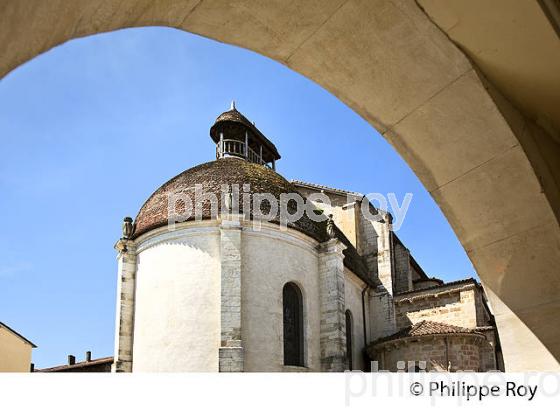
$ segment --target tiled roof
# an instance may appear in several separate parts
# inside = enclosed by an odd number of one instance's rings
[[[372,344],[377,344],[389,341],[413,337],[417,337],[433,335],[458,334],[468,334],[483,335],[475,329],[470,329],[458,326],[437,322],[424,320],[405,328],[389,336],[378,339]]]
[[[442,289],[447,287],[451,287],[466,284],[471,283],[479,287],[479,283],[473,278],[466,278],[468,279],[463,279],[455,281],[440,284],[429,287],[402,292],[395,295],[396,298],[403,296],[413,296],[414,293],[419,293],[431,290]]]
[[[356,196],[357,197],[363,197],[364,195],[358,192],[349,191],[318,184],[311,183],[298,180],[291,180],[290,182],[295,185],[298,186],[306,187],[314,189],[329,191],[340,194]]]
[[[250,184],[250,193],[270,193],[278,199],[282,193],[298,193],[296,187],[280,175],[267,167],[236,158],[224,158],[199,165],[183,172],[164,184],[154,192],[141,208],[134,222],[135,226],[133,237],[137,238],[144,233],[168,224],[168,195],[173,194],[185,194],[194,205],[194,188],[196,184],[201,184],[203,193],[213,193],[218,199],[218,210],[222,207],[221,187],[225,184],[230,187],[235,184],[242,192],[243,184]],[[335,227],[336,237],[348,248],[343,251],[345,266],[371,286],[377,286],[377,282],[370,278],[363,259],[352,244],[339,229]],[[329,239],[326,232],[326,221],[318,222],[311,220],[305,213],[299,220],[288,224],[288,227],[301,231],[319,242],[324,242]],[[210,201],[205,201],[202,205],[202,218],[208,220],[211,216],[211,206]],[[239,211],[244,214],[243,201],[239,201]],[[279,223],[278,218],[269,222]],[[268,212],[265,208],[264,203],[263,212]],[[248,214],[253,215],[252,208]]]
[[[78,362],[72,365],[62,365],[48,368],[40,369],[36,370],[36,372],[59,372],[71,370],[85,369],[85,368],[97,366],[105,364],[112,364],[115,358],[111,357],[104,357],[106,358],[101,358],[88,361]]]
[[[222,185],[227,185],[230,190],[232,186],[237,186],[240,191],[239,212],[245,213],[242,197],[244,184],[250,184],[250,194],[263,193],[270,193],[279,201],[281,194],[297,193],[295,187],[279,174],[267,167],[237,158],[223,158],[196,166],[185,171],[170,180],[157,189],[144,204],[141,208],[135,220],[134,238],[156,228],[168,225],[168,206],[169,196],[181,194],[189,198],[194,208],[195,200],[195,185],[200,184],[203,194],[214,194],[218,200],[218,210],[222,210]],[[299,220],[288,226],[304,233],[321,242],[325,241],[326,231],[326,224],[312,221],[305,213]],[[202,202],[202,219],[208,219],[212,217],[210,200]],[[265,200],[261,206],[264,213],[269,212],[266,208],[268,204]],[[250,201],[249,216],[253,216],[252,201]],[[279,223],[278,217],[270,222]],[[189,220],[194,220],[193,214]],[[180,206],[181,202],[176,205]]]
[[[445,282],[441,279],[434,277],[430,278],[426,277],[427,278],[422,277],[424,278],[415,279],[414,278],[413,283],[430,282],[438,282],[439,285],[433,285],[436,286],[443,285],[444,283]]]

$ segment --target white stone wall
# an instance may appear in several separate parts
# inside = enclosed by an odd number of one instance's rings
[[[111,368],[113,372],[132,372],[133,336],[135,301],[136,277],[137,264],[136,247],[132,240],[124,239],[120,239],[114,247],[118,252],[117,260],[118,264],[116,309],[114,357],[114,361]]]
[[[390,227],[388,223],[383,224],[376,222],[372,222],[378,229],[377,243],[378,255],[377,253],[378,278],[386,291],[392,295],[394,288],[394,276],[393,265],[390,235],[391,237]]]
[[[396,293],[404,292],[413,290],[412,277],[412,273],[410,265],[410,252],[399,240],[395,240],[393,251],[394,251],[394,289]]]
[[[241,318],[242,314],[241,303],[242,273],[242,237],[243,215],[237,214],[233,215],[224,215],[221,221],[220,228],[220,284],[221,288],[220,299],[220,331],[221,335],[219,357],[219,372],[239,372],[244,370],[244,358],[241,333]]]
[[[384,290],[384,288],[380,287],[383,290],[379,291],[370,292],[369,305],[370,326],[368,327],[369,337],[368,341],[374,341],[382,337],[389,336],[397,331],[395,315],[395,307],[392,294]]]
[[[359,225],[357,229],[359,233],[359,237],[357,249],[360,255],[362,255],[368,268],[369,273],[372,278],[378,277],[379,273],[378,261],[379,245],[379,237],[383,232],[384,224],[380,222],[366,219],[360,210],[360,216],[358,220]]]
[[[344,275],[343,250],[347,247],[337,239],[333,238],[321,244],[319,248],[319,262],[320,324],[320,339],[321,371],[341,372],[347,369],[345,322],[345,279]]]
[[[365,285],[357,276],[347,269],[345,269],[345,297],[346,309],[351,311],[353,320],[352,339],[353,343],[352,350],[353,370],[364,370],[363,350],[365,346],[364,343],[363,320],[362,303],[362,290],[364,289]],[[366,319],[366,331],[369,327],[367,311],[369,313],[369,302],[367,297],[365,297]]]
[[[316,242],[296,231],[280,232],[277,227],[263,224],[260,232],[252,231],[249,227],[245,227],[242,234],[242,334],[245,371],[291,371],[283,366],[283,317],[282,294],[283,286],[288,282],[295,282],[300,288],[303,295],[305,345],[304,352],[306,369],[300,370],[320,371],[320,337],[318,258],[316,248]]]
[[[295,230],[280,231],[277,225],[262,223],[260,230],[255,230],[250,221],[241,222],[240,237],[235,241],[227,240],[227,252],[225,252],[223,226],[217,221],[181,224],[173,233],[164,228],[153,231],[137,240],[137,259],[133,353],[133,372],[185,371],[220,371],[219,357],[223,348],[224,324],[220,314],[224,307],[223,279],[224,257],[236,254],[231,246],[238,247],[241,265],[241,337],[239,344],[242,351],[241,369],[245,371],[321,371],[321,291],[320,274],[321,248],[316,241]],[[282,291],[286,282],[295,282],[303,293],[304,323],[304,354],[305,368],[294,369],[283,365],[283,322]],[[353,332],[353,362],[356,369],[362,368],[363,329],[361,301],[363,281],[345,268],[342,274],[341,299],[345,307],[351,310],[354,321]],[[369,300],[365,309],[370,322]],[[226,298],[226,305],[233,310],[233,305]],[[345,357],[342,344],[340,356]]]
[[[186,371],[218,371],[218,350],[220,342],[220,231],[215,222],[205,222],[172,232],[164,230],[153,231],[157,235],[138,244],[138,268],[137,273],[133,360],[133,372]]]

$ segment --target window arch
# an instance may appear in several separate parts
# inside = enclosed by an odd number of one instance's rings
[[[349,370],[353,370],[353,322],[352,315],[350,310],[346,310],[345,314],[346,330],[346,352],[348,368]]]
[[[283,287],[283,333],[284,355],[284,365],[299,366],[304,366],[304,346],[303,341],[304,337],[303,326],[303,300],[301,291],[296,284],[289,282]]]

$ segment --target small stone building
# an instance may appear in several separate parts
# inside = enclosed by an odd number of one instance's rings
[[[251,371],[286,372],[368,370],[372,359],[382,368],[397,370],[399,361],[428,362],[431,370],[486,370],[500,368],[498,336],[481,287],[474,279],[448,284],[427,276],[392,229],[392,215],[375,208],[364,195],[300,181],[288,181],[275,171],[280,155],[274,144],[233,106],[219,116],[209,133],[216,146],[216,160],[190,168],[163,184],[143,204],[135,219],[125,218],[122,238],[117,242],[118,278],[116,334],[113,372]],[[283,207],[298,218],[286,221],[276,207]],[[299,213],[298,197],[305,203],[306,212]]]
[[[461,370],[473,370],[486,371],[499,369],[503,371],[503,362],[499,340],[493,317],[487,304],[482,286],[473,279],[468,279],[445,283],[436,283],[426,287],[424,282],[415,289],[395,294],[396,318],[397,328],[412,333],[406,336],[399,332],[391,336],[394,345],[399,345],[399,339],[417,336],[419,331],[424,336],[432,335],[437,338],[451,340],[457,345],[457,335],[461,334],[461,340],[468,340],[472,342],[477,339],[477,347],[478,364],[475,369],[468,368],[461,364],[461,358],[446,350],[442,351],[446,359],[445,368],[452,371]],[[427,356],[423,359],[416,359],[426,361],[427,369],[434,369],[441,370],[441,365],[433,362],[431,357]],[[382,351],[381,346],[386,346],[382,339],[374,343],[370,352],[377,352]],[[475,338],[475,334],[484,336],[483,338]],[[419,328],[415,327],[420,323],[425,323]],[[467,337],[467,330],[471,336]],[[373,354],[369,355],[379,357]]]
[[[483,371],[496,369],[496,363],[493,357],[487,362],[488,357],[483,353],[489,346],[485,335],[475,329],[471,329],[440,323],[423,320],[401,330],[393,335],[379,339],[369,346],[368,352],[370,356],[378,361],[380,369],[396,371]]]

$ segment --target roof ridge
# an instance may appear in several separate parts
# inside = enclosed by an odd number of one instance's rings
[[[422,320],[416,323],[411,325],[410,328],[410,332],[412,332],[416,330],[425,325],[425,324],[430,321]]]
[[[36,372],[49,372],[55,370],[73,368],[79,368],[91,366],[97,364],[108,362],[114,362],[114,356],[106,356],[108,357],[103,357],[95,359],[88,361],[83,361],[77,362],[73,364],[66,364],[49,367],[47,368],[37,369]]]
[[[36,348],[37,346],[32,342],[21,334],[6,324],[0,321],[0,328],[2,327],[6,329],[13,334],[32,346],[32,348]]]
[[[428,320],[421,320],[423,321],[417,323],[417,324],[421,324],[423,325],[418,327],[422,327],[425,326],[436,325],[442,327],[454,329],[459,330],[464,330],[470,332],[473,330],[462,326],[455,325],[443,322],[434,321]]]
[[[484,336],[475,328],[472,329],[451,324],[427,320],[422,320],[399,330],[392,334],[378,339],[372,342],[373,345],[395,340],[418,337],[437,335],[469,334]]]
[[[363,194],[359,192],[346,190],[338,188],[331,187],[326,185],[318,184],[304,181],[295,179],[291,179],[289,182],[293,184],[297,184],[315,188],[326,189],[331,191],[349,194],[362,197],[364,196]]]
[[[396,293],[394,297],[399,297],[415,293],[425,291],[432,290],[449,286],[454,286],[470,282],[472,282],[476,285],[481,285],[474,277],[468,277],[470,278],[461,279],[432,286],[424,288],[410,290],[402,292]],[[440,280],[442,279],[436,278],[427,278],[430,279]]]

